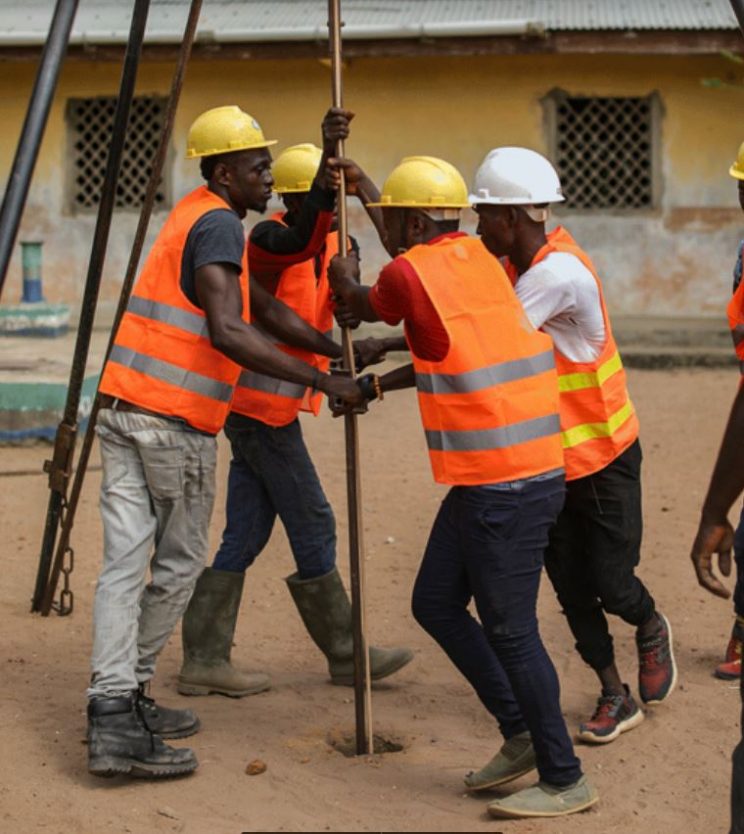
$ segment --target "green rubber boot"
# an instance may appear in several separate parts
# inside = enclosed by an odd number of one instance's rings
[[[311,638],[326,657],[332,684],[354,686],[352,619],[350,602],[338,571],[334,568],[330,573],[317,578],[301,580],[296,573],[285,580],[300,615]],[[413,654],[409,648],[397,648],[387,649],[369,647],[371,680],[380,680],[398,671],[412,660]]]
[[[536,765],[535,753],[529,731],[514,736],[504,743],[499,751],[482,769],[468,774],[463,778],[467,789],[474,792],[490,789],[509,782],[535,769]]]
[[[240,671],[232,666],[230,658],[232,645],[243,588],[244,573],[216,570],[207,567],[200,576],[182,622],[183,662],[178,679],[177,690],[184,695],[201,695],[220,694],[232,697],[240,697],[265,691],[270,687],[270,678],[262,673]]]
[[[492,817],[514,819],[565,816],[586,810],[599,801],[599,794],[584,775],[575,784],[565,787],[558,787],[542,782],[503,798],[495,800],[488,805],[488,812]]]

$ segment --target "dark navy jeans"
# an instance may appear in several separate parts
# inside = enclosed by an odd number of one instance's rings
[[[277,516],[281,519],[288,537],[300,579],[310,579],[325,575],[334,569],[336,557],[335,519],[303,439],[299,419],[281,428],[274,428],[254,419],[231,414],[224,429],[232,448],[226,507],[226,526],[212,568],[225,571],[244,572],[262,551],[267,543]]]
[[[736,582],[733,596],[735,613],[740,616],[744,616],[744,506],[741,512],[739,523],[736,529],[734,537],[734,551]]]
[[[497,720],[505,739],[529,729],[535,748],[540,778],[553,785],[566,786],[581,778],[580,763],[573,749],[560,708],[558,676],[541,640],[538,628],[536,604],[548,533],[563,505],[565,488],[562,476],[544,480],[532,480],[482,487],[455,487],[447,494],[434,523],[413,592],[413,614],[417,621],[439,644],[475,690],[485,707]],[[467,611],[471,597],[474,601],[480,622]]]

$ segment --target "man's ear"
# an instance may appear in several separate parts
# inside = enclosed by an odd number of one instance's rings
[[[232,181],[232,173],[229,165],[223,162],[218,162],[215,167],[213,177],[214,181],[220,185],[225,186],[229,186]]]
[[[406,225],[409,236],[416,241],[423,237],[426,227],[426,218],[419,211],[407,211]]]
[[[523,220],[526,216],[518,207],[514,206],[508,206],[509,214],[509,224],[511,228],[516,228],[522,225]]]

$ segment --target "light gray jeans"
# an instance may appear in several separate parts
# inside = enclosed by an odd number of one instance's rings
[[[208,530],[215,494],[216,439],[189,430],[178,422],[141,414],[104,409],[99,412],[97,429],[103,466],[100,505],[104,534],[103,565],[96,588],[93,617],[92,677],[88,697],[114,697],[128,693],[153,676],[156,660],[189,602],[196,581],[203,569],[208,551]],[[151,578],[147,584],[148,564]]]

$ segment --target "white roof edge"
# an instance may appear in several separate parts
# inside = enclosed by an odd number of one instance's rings
[[[386,39],[403,39],[449,37],[505,36],[512,35],[543,35],[547,29],[541,21],[517,20],[490,21],[422,22],[415,24],[390,24],[348,25],[343,28],[343,40]],[[251,29],[232,29],[218,32],[212,29],[200,29],[197,34],[196,42],[241,42],[250,43],[300,41],[320,41],[328,39],[328,29],[325,24],[287,29],[273,28]],[[126,44],[128,34],[120,31],[86,29],[82,31],[73,31],[69,41],[70,45],[103,44]],[[0,45],[30,46],[43,44],[47,38],[36,31],[0,31]],[[180,43],[183,39],[183,32],[154,30],[146,33],[145,44],[167,44]]]

